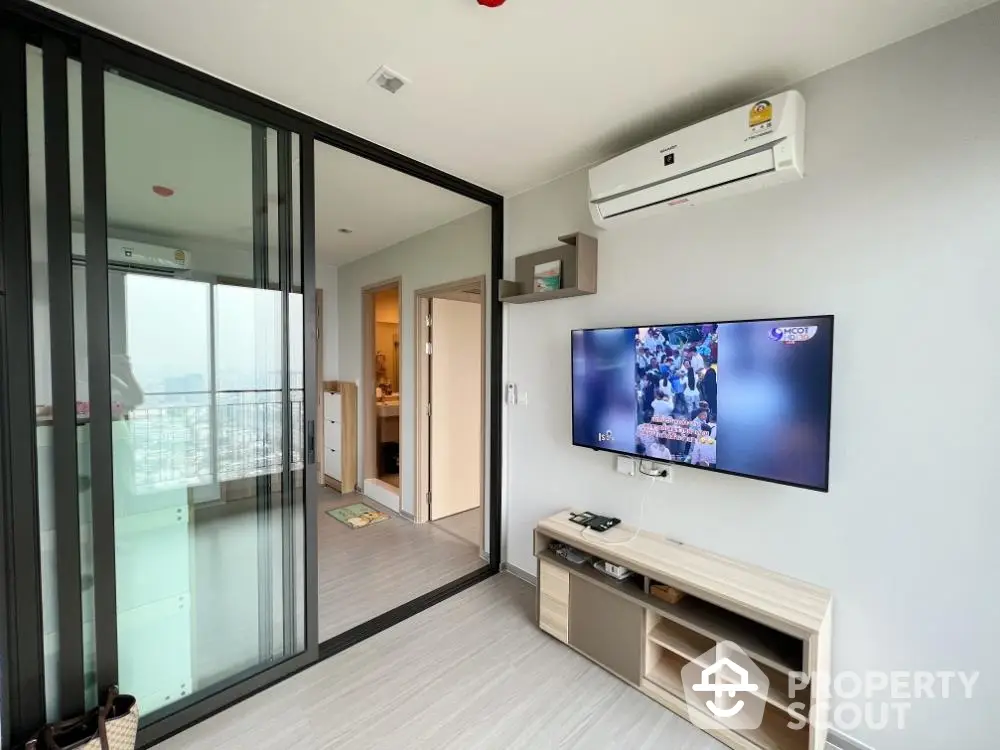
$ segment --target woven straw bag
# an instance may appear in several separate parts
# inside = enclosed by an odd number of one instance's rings
[[[133,696],[119,694],[115,686],[109,691],[105,705],[91,711],[83,716],[43,727],[26,745],[25,750],[135,750],[139,718],[138,704]]]

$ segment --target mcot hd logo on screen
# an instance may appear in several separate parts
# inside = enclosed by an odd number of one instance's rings
[[[788,344],[795,344],[807,341],[813,338],[818,330],[818,326],[790,326],[786,327],[775,327],[771,328],[769,334],[771,339],[777,342]]]

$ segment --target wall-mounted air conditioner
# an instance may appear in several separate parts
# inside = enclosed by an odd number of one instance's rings
[[[801,178],[804,170],[804,143],[805,101],[797,91],[788,91],[700,122],[621,155],[589,170],[590,212],[596,225],[608,227],[627,217],[645,216],[676,207],[689,206]]]
[[[189,252],[179,249],[139,242],[135,242],[113,238],[108,238],[108,264],[118,267],[127,267],[175,272],[189,270],[191,258]],[[85,257],[85,242],[83,233],[73,233],[72,238],[72,252],[75,257]]]

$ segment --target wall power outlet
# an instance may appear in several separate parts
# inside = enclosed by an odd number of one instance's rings
[[[654,477],[659,481],[669,483],[673,483],[675,466],[672,464],[644,461],[639,467],[643,476],[650,477]]]

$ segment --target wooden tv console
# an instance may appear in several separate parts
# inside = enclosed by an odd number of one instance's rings
[[[771,686],[745,698],[764,702],[764,721],[758,729],[735,731],[714,722],[706,731],[736,750],[824,750],[827,733],[831,614],[831,593],[822,588],[642,531],[632,540],[635,528],[621,525],[599,535],[571,522],[567,510],[541,521],[535,529],[534,549],[538,565],[537,617],[540,628],[687,720],[688,712],[680,669],[692,662],[706,668],[702,655],[723,641],[737,644],[767,676]],[[585,554],[629,568],[634,576],[620,582],[595,569],[590,562],[575,565],[550,550],[551,542],[561,542]],[[649,594],[651,585],[661,583],[684,592],[685,596],[675,605]],[[789,675],[799,673],[814,675],[811,685],[790,696]],[[795,730],[788,725],[797,722],[804,727]]]

